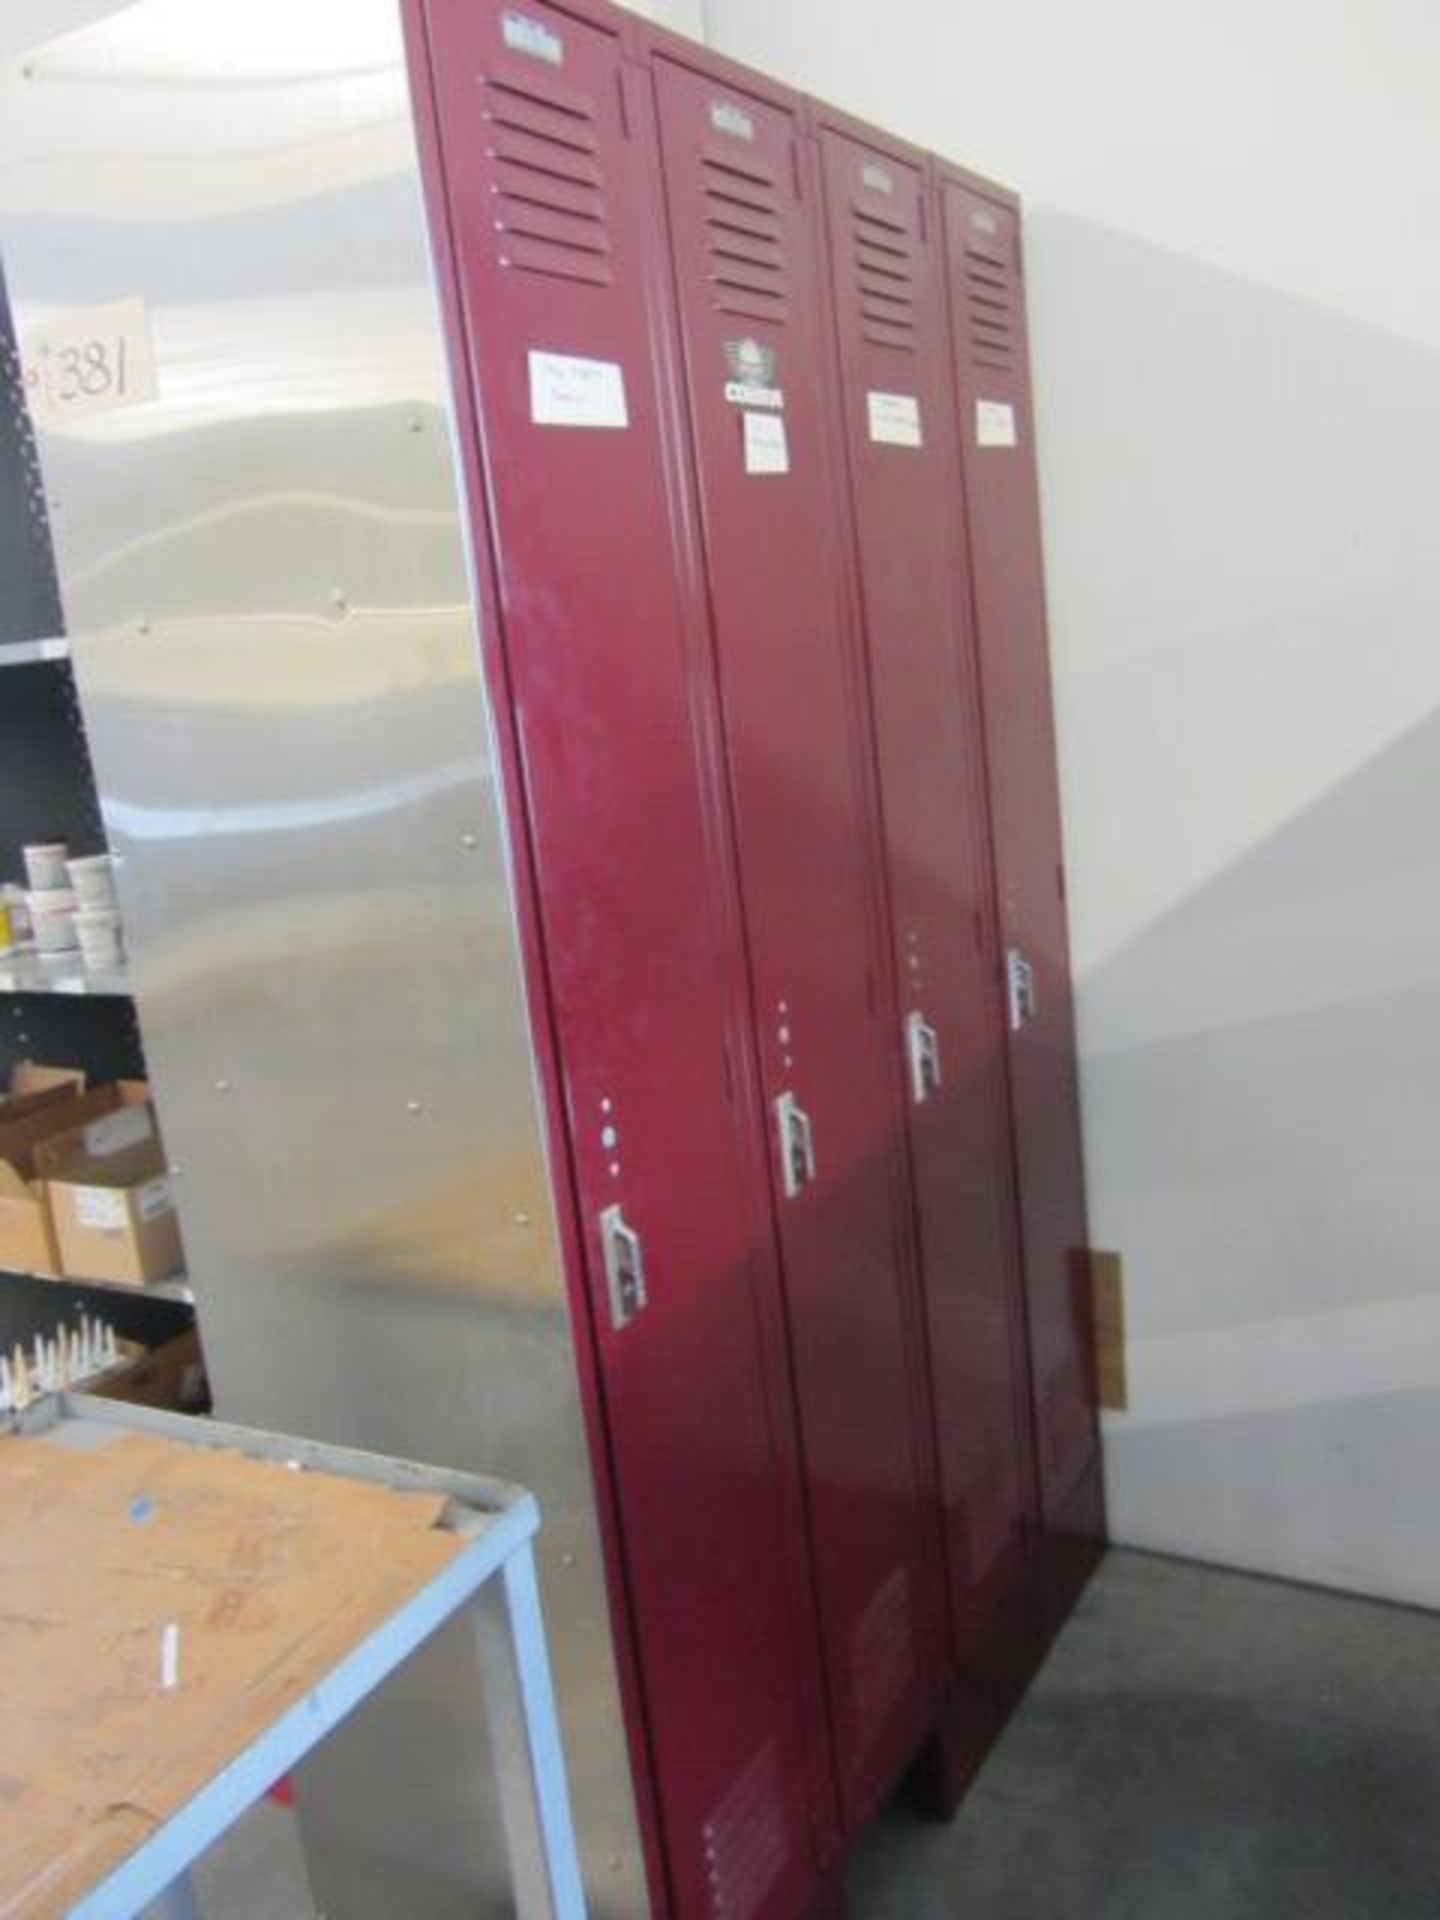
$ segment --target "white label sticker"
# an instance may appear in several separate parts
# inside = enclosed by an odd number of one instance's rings
[[[147,311],[142,299],[135,297],[58,316],[27,334],[21,344],[22,373],[31,415],[36,425],[53,428],[78,419],[154,400],[158,394],[158,380]]]
[[[716,130],[752,143],[755,136],[754,123],[750,116],[737,105],[730,101],[717,99],[711,102],[709,112],[711,124]]]
[[[142,1222],[149,1222],[164,1214],[173,1212],[174,1208],[171,1184],[168,1175],[161,1175],[152,1179],[139,1188],[135,1196],[138,1215]]]
[[[872,391],[867,392],[868,432],[872,442],[915,448],[923,447],[922,423],[918,398],[908,395]]]
[[[891,175],[882,167],[872,162],[862,165],[861,172],[862,184],[868,189],[888,195],[893,193],[894,185]]]
[[[535,350],[528,354],[531,416],[536,424],[608,429],[625,428],[629,425],[622,368],[616,363]]]
[[[981,399],[976,401],[976,442],[979,447],[1013,448],[1018,444],[1014,407],[1008,403]]]
[[[743,414],[745,472],[757,475],[784,474],[789,472],[788,446],[784,419],[776,414],[748,412]]]
[[[127,1211],[124,1193],[108,1188],[83,1186],[72,1189],[77,1221],[81,1227],[106,1233],[123,1230],[127,1222]]]
[[[730,381],[724,384],[724,397],[728,403],[745,407],[765,407],[780,410],[784,408],[784,395],[782,389],[750,384],[742,381]]]
[[[501,21],[502,37],[508,47],[556,66],[563,65],[564,53],[562,40],[553,30],[539,20],[515,11],[505,11]]]
[[[150,1108],[143,1104],[123,1108],[90,1125],[84,1130],[83,1141],[86,1154],[92,1158],[104,1158],[149,1140],[154,1136],[154,1126]]]

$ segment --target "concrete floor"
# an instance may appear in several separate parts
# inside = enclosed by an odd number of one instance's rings
[[[1159,1559],[1112,1552],[950,1827],[927,1827],[895,1808],[862,1844],[851,1879],[854,1920],[1285,1920],[1440,1920],[1440,1618]]]
[[[896,1806],[859,1847],[851,1878],[852,1920],[1440,1920],[1440,1618],[1172,1562],[1112,1552],[952,1826],[927,1826]],[[287,1817],[269,1809],[208,1860],[199,1881],[207,1920],[308,1920],[309,1904],[297,1891],[298,1862]]]

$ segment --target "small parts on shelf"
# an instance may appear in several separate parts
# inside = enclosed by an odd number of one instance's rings
[[[115,886],[113,856],[107,853],[72,858],[65,841],[35,842],[23,847],[27,888],[7,884],[0,899],[0,942],[11,955],[61,958],[77,953],[84,968],[97,972],[118,970],[124,962],[123,932]]]
[[[57,1325],[49,1337],[34,1333],[29,1350],[17,1342],[9,1356],[0,1356],[0,1414],[24,1411],[36,1394],[89,1386],[121,1364],[122,1350],[114,1327],[104,1320],[86,1315],[74,1326]]]

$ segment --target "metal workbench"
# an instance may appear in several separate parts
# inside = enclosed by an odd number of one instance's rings
[[[40,1663],[51,1654],[57,1727],[80,1724],[92,1673],[99,1714],[145,1712],[143,1754],[106,1735],[104,1812],[63,1869],[26,1873],[21,1837],[33,1834],[34,1807],[95,1804],[95,1783],[78,1764],[67,1779],[64,1742],[48,1738],[46,1682],[27,1677],[21,1725],[12,1724],[7,1751],[44,1753],[44,1783],[19,1778],[0,1819],[0,1888],[7,1910],[91,1920],[129,1920],[154,1901],[170,1917],[197,1915],[190,1865],[444,1623],[466,1610],[473,1625],[518,1915],[524,1920],[581,1920],[584,1909],[532,1554],[540,1514],[532,1494],[504,1482],[72,1394],[41,1398],[0,1433],[0,1512],[7,1602],[25,1607]],[[372,1511],[429,1571],[394,1602],[411,1562],[388,1548],[381,1524],[357,1555],[375,1580],[375,1604],[345,1583],[346,1611],[317,1606],[315,1622],[294,1616],[293,1595],[313,1573],[317,1602],[342,1574],[318,1527],[312,1548],[303,1510],[331,1501],[331,1532]],[[191,1677],[161,1674],[117,1690],[126,1647],[181,1631],[164,1617],[188,1605],[196,1622],[192,1698],[167,1709],[164,1692]],[[283,1642],[284,1660],[240,1634],[216,1638],[217,1601],[266,1601],[265,1564],[283,1565],[285,1619],[255,1608]],[[55,1496],[69,1486],[77,1519],[73,1570]],[[145,1834],[108,1830],[110,1815],[133,1801]],[[219,1764],[195,1787],[197,1728]],[[106,1644],[123,1609],[129,1640]],[[92,1627],[93,1660],[73,1657]],[[173,1778],[173,1804],[155,1782]],[[249,1549],[238,1588],[232,1570]],[[375,1490],[422,1497],[408,1504]]]

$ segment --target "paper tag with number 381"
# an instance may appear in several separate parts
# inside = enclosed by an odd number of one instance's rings
[[[21,341],[21,362],[27,400],[34,425],[50,428],[62,427],[69,421],[153,400],[158,392],[154,350],[144,300],[136,297],[66,313],[28,331]]]

